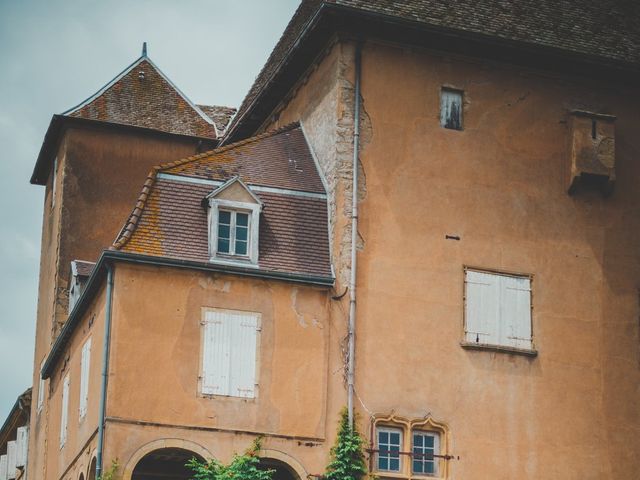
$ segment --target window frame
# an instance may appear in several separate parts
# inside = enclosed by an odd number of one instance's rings
[[[380,478],[389,478],[409,480],[416,479],[442,480],[448,477],[449,461],[453,457],[449,455],[449,429],[445,424],[434,420],[431,416],[419,419],[410,419],[392,414],[388,415],[378,414],[373,415],[373,426],[372,433],[375,437],[372,442],[374,446],[372,464],[373,468],[371,473]],[[437,449],[434,449],[434,455],[439,455],[433,459],[435,474],[423,473],[417,473],[413,472],[414,446],[414,433],[431,434],[437,438]],[[383,470],[379,469],[379,432],[385,430],[400,431],[400,467],[398,471]],[[406,461],[402,457],[409,457]]]
[[[401,473],[403,469],[403,461],[401,452],[403,451],[404,432],[402,428],[397,426],[391,426],[384,424],[382,424],[376,427],[376,442],[377,450],[375,457],[376,471],[387,473]],[[380,432],[389,434],[394,433],[399,433],[398,455],[397,453],[398,465],[398,470],[391,470],[390,468],[384,469],[380,469],[380,458],[381,454],[380,443],[380,435],[379,437]],[[390,464],[392,450],[388,450],[385,455]],[[392,445],[389,440],[388,445]]]
[[[210,207],[209,212],[209,245],[210,261],[214,263],[241,264],[246,266],[258,267],[259,233],[259,217],[261,209],[261,205],[244,202],[240,202],[222,199],[210,198],[209,203]],[[226,211],[234,213],[244,213],[248,214],[248,232],[247,255],[241,255],[218,252],[218,228],[220,211]],[[234,252],[235,250],[235,231],[229,233],[234,239]],[[234,220],[237,215],[233,215]]]
[[[420,435],[424,437],[429,437],[433,438],[433,455],[440,455],[440,432],[432,430],[422,429],[416,427],[411,429],[411,451],[412,455],[411,459],[411,472],[413,476],[420,476],[437,477],[440,463],[438,457],[434,457],[431,459],[418,459],[424,463],[431,461],[434,466],[434,473],[416,472],[414,470],[414,463],[416,459],[413,455],[416,455],[415,435]],[[426,448],[423,444],[420,448],[425,449]],[[423,450],[422,455],[425,455]]]
[[[530,273],[526,273],[465,265],[463,268],[463,307],[462,340],[460,343],[462,347],[468,349],[487,350],[519,354],[536,357],[538,353],[535,346],[534,325],[534,275]],[[475,272],[490,275],[515,278],[528,280],[529,284],[529,328],[530,332],[529,347],[522,347],[500,343],[482,342],[478,341],[474,342],[470,341],[467,337],[468,333],[467,327],[469,322],[468,307],[468,300],[469,296],[468,287],[468,272]],[[497,328],[501,328],[505,325],[501,317]],[[512,325],[516,323],[515,320]]]

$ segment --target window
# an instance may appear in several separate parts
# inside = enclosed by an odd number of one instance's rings
[[[446,478],[448,468],[447,463],[452,457],[446,453],[446,438],[447,430],[444,425],[434,421],[431,417],[412,420],[397,416],[375,416],[374,420],[376,428],[375,467],[378,477],[385,477],[385,473],[395,478],[402,477],[408,480],[425,477],[434,478]]]
[[[377,463],[379,471],[399,472],[401,468],[400,452],[402,451],[402,430],[394,428],[386,428],[382,427],[377,429],[378,443],[378,459]]]
[[[256,372],[256,366],[261,316],[257,313],[203,308],[202,350],[201,393],[205,395],[217,395],[247,398],[254,398],[256,394],[257,377]]]
[[[82,347],[81,360],[80,396],[79,405],[79,415],[80,419],[84,418],[87,411],[89,388],[91,343],[91,338],[89,338]]]
[[[209,205],[209,241],[210,261],[218,263],[231,263],[257,267],[258,259],[260,213],[262,208],[262,203],[256,195],[238,178],[234,177],[206,197]]]
[[[531,276],[501,273],[465,268],[465,329],[463,346],[495,346],[515,350],[524,350],[533,351],[531,315]]]
[[[443,88],[441,91],[441,101],[440,122],[442,127],[449,129],[462,130],[462,114],[463,110],[462,91],[453,89]]]
[[[64,447],[67,437],[68,411],[69,389],[69,375],[67,374],[63,381],[61,408],[60,435],[60,448]]]
[[[413,430],[412,451],[413,456],[412,463],[412,472],[417,475],[437,475],[437,461],[435,456],[439,451],[439,433],[430,431],[417,431]]]
[[[249,213],[224,210],[219,210],[218,219],[218,231],[217,252],[223,254],[247,256],[248,252],[249,234]]]
[[[16,467],[20,468],[22,467],[26,467],[28,448],[28,426],[17,427],[16,436],[16,443],[17,447],[16,452]]]
[[[45,363],[45,359],[41,363],[39,373],[38,391],[37,406],[37,412],[39,413],[42,409],[44,401],[45,389],[45,379],[42,378],[42,369]]]

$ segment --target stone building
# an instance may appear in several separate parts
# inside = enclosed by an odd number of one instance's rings
[[[301,480],[323,474],[342,406],[350,402],[366,441],[369,470],[379,477],[396,479],[635,478],[640,467],[640,368],[639,306],[640,246],[639,136],[640,10],[628,2],[523,2],[304,0],[299,7],[228,128],[206,129],[206,111],[189,102],[150,124],[120,127],[131,119],[116,85],[132,92],[154,75],[155,68],[134,66],[73,112],[58,122],[100,122],[100,135],[122,135],[113,141],[92,144],[91,156],[70,153],[85,141],[48,134],[33,178],[47,187],[33,395],[44,389],[42,412],[32,408],[28,475],[36,478],[71,480],[90,478],[117,458],[121,479],[189,478],[182,465],[192,456],[225,460],[262,434],[264,465],[276,468],[278,479]],[[147,148],[121,147],[124,137],[157,143],[152,156]],[[91,270],[89,277],[69,280],[72,260],[95,261],[95,266],[78,263],[73,271]],[[68,313],[69,285],[82,290]],[[108,168],[114,157],[130,170]]]

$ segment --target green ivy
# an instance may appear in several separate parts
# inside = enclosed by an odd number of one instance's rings
[[[325,480],[361,480],[367,473],[363,450],[363,440],[358,431],[355,425],[352,427],[349,423],[347,410],[345,407],[341,413],[339,428],[335,445],[331,450],[331,460],[327,468],[324,476]]]
[[[112,462],[111,467],[98,477],[98,480],[114,480],[116,477],[116,473],[119,465],[117,459],[116,460],[112,460]]]
[[[246,452],[242,455],[235,454],[230,464],[225,465],[214,459],[201,462],[193,458],[186,464],[194,473],[193,480],[271,480],[275,470],[264,470],[259,468],[259,458],[258,454],[261,448],[260,438],[257,438]]]

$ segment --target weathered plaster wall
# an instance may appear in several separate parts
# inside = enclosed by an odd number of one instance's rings
[[[640,190],[636,187],[640,178],[639,91],[572,78],[562,78],[404,48],[367,43],[363,55],[363,98],[374,132],[360,159],[366,174],[367,194],[361,205],[360,233],[365,245],[359,256],[359,285],[356,386],[365,405],[372,412],[391,412],[417,419],[428,413],[450,425],[453,453],[461,458],[451,462],[451,478],[635,478],[640,468],[640,388],[638,321],[638,288],[640,284]],[[539,356],[532,358],[512,354],[462,350],[459,344],[462,338],[464,264],[533,274],[533,333]],[[566,194],[568,111],[574,107],[616,114],[616,167],[619,180],[612,198],[604,198],[597,192],[571,197]],[[446,130],[439,126],[439,93],[444,84],[465,90],[464,131]],[[461,236],[459,241],[444,239],[447,234]]]
[[[245,432],[250,434],[239,436],[247,442],[259,434],[285,436],[292,447],[299,442],[323,443],[326,436],[326,404],[329,346],[331,329],[329,296],[326,289],[298,286],[283,282],[267,281],[171,268],[117,264],[115,271],[112,342],[107,410],[109,435],[121,435],[112,431],[113,425],[144,423],[135,427],[144,430],[127,440],[123,438],[110,444],[108,458],[126,458],[148,441],[164,438],[165,432],[174,432],[170,438],[183,438],[185,428],[203,431],[185,438],[203,437],[205,445],[220,445],[223,438]],[[202,309],[208,307],[261,313],[258,356],[258,391],[256,399],[217,396],[204,398],[199,392],[198,379],[201,359]],[[230,444],[223,448],[225,456],[234,449]]]

